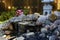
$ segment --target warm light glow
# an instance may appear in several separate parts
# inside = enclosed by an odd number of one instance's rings
[[[56,4],[58,5],[58,8],[56,9],[60,9],[60,4]]]
[[[28,9],[30,9],[30,6],[28,6]]]
[[[52,11],[52,14],[54,14],[54,11]]]
[[[54,0],[55,3],[57,3],[57,0]]]
[[[60,7],[60,0],[57,0],[53,1],[57,4],[57,8],[59,11]]]
[[[11,8],[14,9],[14,6]]]
[[[8,6],[8,9],[11,9],[11,6]]]
[[[57,5],[58,8],[56,9],[60,9],[60,0],[58,0]]]
[[[4,3],[5,3],[5,1],[1,1]]]
[[[26,6],[23,7],[26,8]]]

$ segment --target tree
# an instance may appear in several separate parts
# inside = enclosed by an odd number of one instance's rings
[[[5,11],[5,4],[1,2],[0,3],[0,12]]]

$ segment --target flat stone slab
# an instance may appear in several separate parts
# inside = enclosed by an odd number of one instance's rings
[[[0,40],[7,40],[7,39],[0,37]]]

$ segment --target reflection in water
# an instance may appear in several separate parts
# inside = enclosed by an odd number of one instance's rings
[[[0,30],[0,36],[1,38],[4,34],[3,30],[1,28]]]

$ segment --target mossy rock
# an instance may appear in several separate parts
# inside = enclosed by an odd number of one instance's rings
[[[53,21],[57,19],[57,16],[55,14],[51,14],[49,18],[49,19]]]

